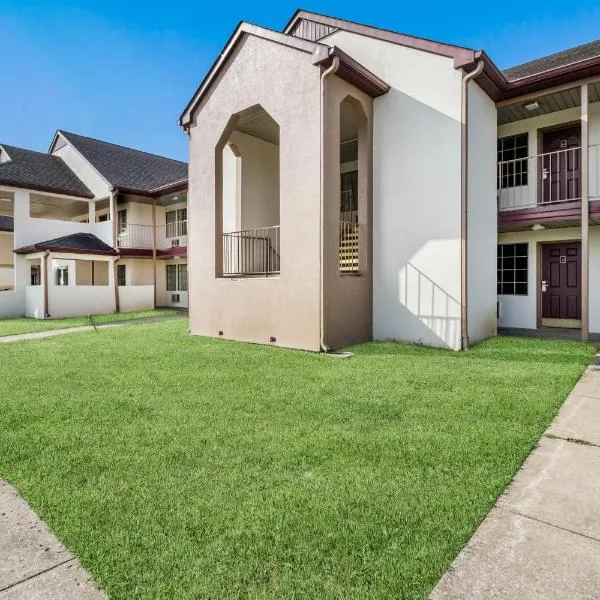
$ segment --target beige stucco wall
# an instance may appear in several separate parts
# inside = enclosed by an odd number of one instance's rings
[[[461,71],[454,69],[453,59],[339,30],[325,38],[324,42],[341,48],[391,86],[390,92],[374,100],[373,280],[374,312],[374,338],[379,339],[396,339],[455,349],[460,348],[460,305],[461,301],[460,250],[460,156]]]
[[[372,339],[373,310],[372,299],[372,99],[337,76],[330,76],[327,81],[327,126],[325,176],[326,185],[324,203],[324,251],[323,256],[324,274],[324,338],[326,347],[336,348]],[[363,112],[363,122],[359,127],[359,158],[358,162],[359,180],[358,208],[359,220],[359,274],[341,274],[339,267],[340,172],[340,104],[349,96],[359,102]]]
[[[190,327],[193,334],[215,336],[222,330],[225,337],[255,342],[268,342],[271,336],[276,338],[276,344],[317,351],[320,345],[319,316],[319,286],[320,128],[320,72],[313,66],[310,55],[255,37],[247,37],[239,46],[231,62],[197,111],[190,131],[189,244]],[[222,225],[221,207],[216,204],[215,167],[215,150],[231,116],[259,103],[280,126],[280,179],[281,275],[274,277],[261,277],[233,280],[216,276],[216,251],[221,252],[220,232]]]

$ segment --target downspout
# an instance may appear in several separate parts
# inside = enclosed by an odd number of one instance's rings
[[[470,80],[478,76],[483,71],[484,63],[480,58],[475,69],[469,73],[464,75],[462,79],[461,98],[461,348],[465,350],[469,349],[468,320],[468,198],[468,85]]]
[[[325,142],[327,134],[327,124],[326,113],[327,109],[326,78],[337,71],[339,66],[339,58],[334,56],[331,65],[321,74],[320,89],[321,93],[320,100],[321,126],[320,171],[320,209],[319,216],[320,238],[320,331],[320,350],[327,353],[330,349],[325,345],[325,290],[326,288],[324,279],[325,275],[325,244],[323,224],[325,196],[325,163],[326,157],[325,146]]]
[[[113,242],[113,246],[117,252],[119,252],[118,239],[118,228],[117,205],[117,201],[118,189],[112,189],[110,197],[110,210]],[[120,252],[113,262],[113,281],[115,301],[115,312],[120,314],[120,301],[118,281],[118,268],[117,264],[120,257]]]
[[[43,278],[44,282],[43,297],[43,317],[45,318],[49,317],[49,305],[48,282],[48,275],[47,260],[49,255],[49,251],[45,251],[43,258]]]

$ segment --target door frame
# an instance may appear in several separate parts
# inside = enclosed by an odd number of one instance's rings
[[[568,238],[570,239],[558,240],[546,240],[536,242],[536,328],[542,328],[542,279],[541,279],[543,272],[543,246],[549,246],[563,244],[573,244],[577,243],[581,246],[582,242],[581,238]],[[581,308],[583,308],[583,299],[580,293],[580,298]]]

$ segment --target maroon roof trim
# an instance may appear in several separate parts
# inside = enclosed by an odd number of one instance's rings
[[[90,249],[81,249],[68,247],[54,246],[49,246],[33,244],[13,250],[15,254],[29,254],[46,251],[53,252],[62,252],[72,254],[87,254],[98,255],[115,256],[119,253],[115,251],[106,251]]]

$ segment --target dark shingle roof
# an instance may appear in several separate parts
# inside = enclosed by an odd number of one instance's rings
[[[95,254],[106,254],[115,255],[116,251],[94,235],[89,233],[77,233],[66,236],[34,244],[17,249],[14,253],[23,254],[28,254],[45,250]]]
[[[599,40],[557,53],[504,70],[503,73],[507,80],[512,81],[533,75],[553,69],[565,66],[584,60],[594,58],[600,56],[600,39]]]
[[[188,167],[187,163],[102,141],[59,130],[59,133],[77,149],[113,187],[130,191],[146,193],[169,184],[187,180],[188,172]]]
[[[88,198],[92,198],[93,194],[77,176],[71,171],[60,157],[8,145],[0,144],[11,159],[6,162],[0,163],[0,184],[11,186]]]
[[[11,216],[0,216],[0,231],[7,231],[11,232],[14,231],[14,218]]]

